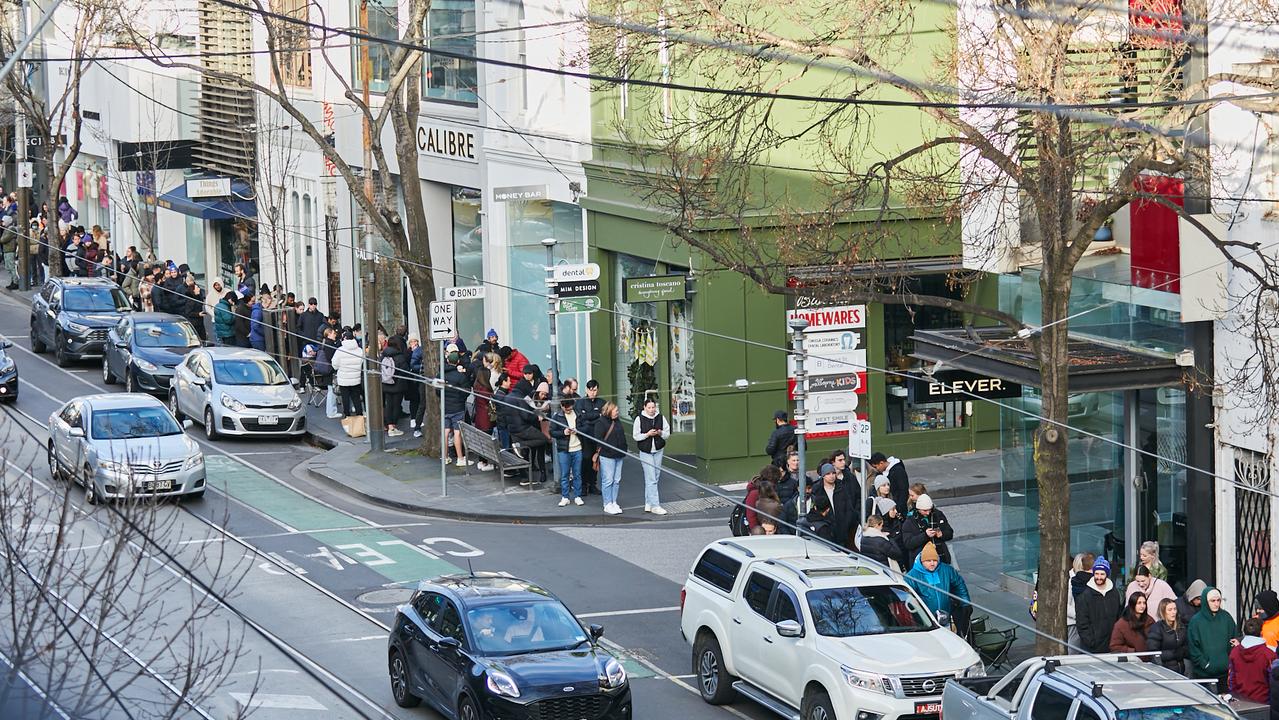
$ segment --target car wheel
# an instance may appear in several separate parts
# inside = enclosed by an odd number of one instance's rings
[[[133,372],[126,368],[124,375],[125,388],[126,392],[131,393],[137,392],[136,385],[136,381]]]
[[[109,361],[104,355],[102,369],[102,380],[105,385],[112,385],[116,384],[116,379],[109,367]]]
[[[407,661],[399,651],[394,651],[390,654],[389,663],[389,673],[393,698],[398,706],[406,708],[417,707],[422,700],[411,692],[409,685],[410,677]]]
[[[47,445],[48,457],[48,461],[50,469],[51,478],[55,481],[61,481],[62,477],[55,451],[53,442],[51,439]]]
[[[699,693],[705,702],[715,705],[725,704],[733,700],[734,692],[732,686],[733,678],[725,669],[721,647],[716,638],[708,633],[698,638],[693,651],[693,673],[697,676]]]
[[[835,720],[836,718],[830,698],[824,691],[814,691],[805,695],[801,704],[801,720]]]
[[[473,700],[468,696],[463,696],[459,701],[457,715],[458,720],[480,720],[479,712]]]
[[[59,367],[67,367],[71,364],[71,360],[66,352],[65,343],[65,338],[59,333],[55,335],[54,348],[55,358],[56,362]]]
[[[206,436],[209,441],[213,441],[219,439],[219,433],[215,421],[214,414],[211,407],[205,410],[204,421]]]
[[[85,500],[88,505],[97,505],[101,500],[97,491],[92,469],[86,465],[84,469],[83,482],[85,489]]]
[[[33,317],[30,330],[30,343],[32,352],[38,354],[43,354],[47,349],[43,342],[39,339],[39,334],[35,326],[35,321]]]
[[[180,424],[185,420],[184,416],[179,408],[176,391],[171,390],[169,394],[169,409],[179,424]]]

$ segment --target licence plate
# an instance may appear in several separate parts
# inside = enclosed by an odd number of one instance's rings
[[[275,425],[279,423],[279,419],[277,415],[263,415],[259,417],[259,423],[262,425]]]
[[[163,480],[156,480],[146,481],[142,483],[143,490],[148,492],[165,491],[172,490],[173,486],[173,482],[170,478]]]
[[[942,703],[939,701],[935,701],[931,702],[919,702],[915,703],[915,714],[936,714],[940,717],[942,710]]]

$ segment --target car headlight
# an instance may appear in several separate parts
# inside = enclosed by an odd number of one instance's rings
[[[983,663],[979,660],[967,668],[963,672],[962,677],[966,678],[975,677],[984,677],[988,674]]]
[[[883,676],[854,670],[845,666],[840,666],[846,680],[852,687],[882,694],[892,694],[891,684],[887,678]]]
[[[135,356],[133,359],[135,366],[144,371],[149,373],[154,372],[158,369],[156,365],[146,360]]]
[[[486,673],[487,677],[486,683],[488,690],[494,694],[517,698],[521,695],[518,686],[513,678],[508,674],[502,671],[493,669],[488,669]]]
[[[601,687],[607,689],[614,689],[619,688],[627,682],[627,675],[623,666],[614,658],[610,658],[604,663],[603,670],[598,679]]]
[[[2,362],[0,362],[0,375],[6,375],[16,370],[16,363],[13,359],[9,358]]]
[[[87,332],[90,328],[88,326],[68,320],[65,323],[65,329],[73,333],[80,334]]]
[[[97,464],[99,468],[109,473],[122,474],[126,473],[128,470],[127,464],[108,460],[103,460],[99,459]]]
[[[220,399],[222,405],[231,410],[237,412],[241,412],[245,410],[245,405],[240,401],[232,397],[225,393],[222,393]]]
[[[201,467],[204,465],[204,458],[202,453],[197,453],[187,459],[183,466],[183,470],[189,470]]]
[[[288,405],[288,410],[295,410],[299,409],[302,405],[302,401],[300,396],[295,395],[290,401]]]

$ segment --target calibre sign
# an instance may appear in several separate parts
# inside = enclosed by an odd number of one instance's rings
[[[417,142],[420,153],[432,155],[471,162],[476,162],[475,136],[473,132],[434,126],[419,125],[417,133]]]
[[[1016,398],[1021,396],[1022,388],[1020,384],[999,378],[988,377],[965,371],[952,370],[938,372],[931,380],[913,379],[916,403],[968,400],[977,398],[990,399]]]

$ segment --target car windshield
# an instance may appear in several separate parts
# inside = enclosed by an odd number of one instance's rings
[[[487,655],[504,655],[573,648],[588,640],[580,624],[562,604],[552,600],[543,600],[484,606],[470,609],[467,614],[472,636],[479,651]]]
[[[141,407],[139,408],[117,408],[95,411],[92,416],[92,438],[104,440],[122,440],[181,434],[183,431],[166,409],[159,407]]]
[[[138,325],[135,330],[136,343],[140,347],[154,348],[158,347],[169,348],[195,347],[201,343],[192,325],[186,322],[171,322]]]
[[[282,370],[274,360],[264,359],[229,359],[214,361],[213,366],[215,378],[219,384],[232,385],[276,385],[287,384],[288,380]]]
[[[1122,710],[1116,712],[1116,720],[1222,720],[1236,717],[1233,713],[1223,706],[1196,705],[1192,706],[1184,705],[1158,708],[1149,708]]]
[[[117,312],[127,310],[129,306],[129,301],[123,292],[117,287],[77,287],[67,289],[64,294],[63,308],[68,311],[83,312]]]
[[[821,635],[832,637],[846,637],[894,633],[928,631],[937,627],[915,597],[903,586],[880,585],[810,590],[806,595],[816,631]]]

